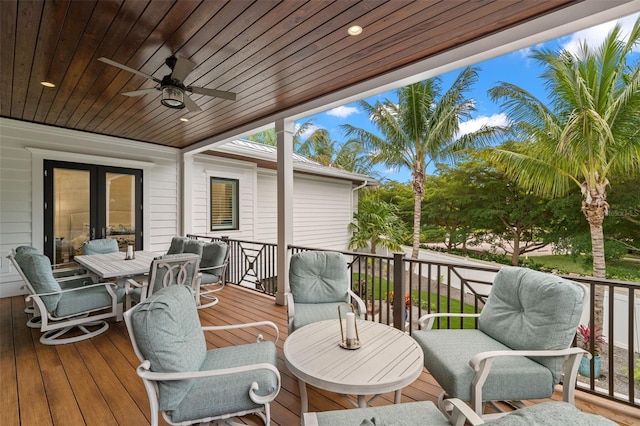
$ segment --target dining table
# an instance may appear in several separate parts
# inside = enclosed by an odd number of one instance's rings
[[[128,278],[147,274],[151,264],[155,257],[162,255],[154,252],[139,250],[141,251],[135,251],[132,259],[127,259],[126,252],[115,252],[104,254],[82,255],[74,256],[73,260],[77,263],[102,280],[110,280],[115,279],[120,285],[124,285],[124,283]]]

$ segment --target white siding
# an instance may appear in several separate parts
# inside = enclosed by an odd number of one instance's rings
[[[352,185],[350,181],[294,173],[293,226],[293,244],[317,248],[341,250],[346,250],[350,236],[347,228],[352,219]],[[256,240],[267,242],[277,242],[277,202],[276,171],[261,169],[258,172],[258,216],[256,222]]]
[[[22,245],[32,245],[43,249],[42,175],[36,174],[42,167],[42,158],[97,164],[102,164],[143,169],[144,233],[144,249],[154,251],[164,251],[168,247],[171,237],[176,235],[178,227],[178,184],[177,161],[179,153],[177,149],[136,142],[132,143],[127,140],[0,118],[0,297],[6,297],[22,293],[18,276],[10,267],[6,257],[15,246]]]
[[[185,233],[191,233],[199,235],[226,236],[233,239],[256,240],[255,234],[256,184],[256,165],[252,163],[226,159],[220,159],[206,155],[196,155],[190,173],[192,181],[191,187],[192,207],[192,223],[191,230],[185,230]],[[239,184],[239,229],[210,232],[209,227],[209,183],[210,177],[237,179]]]

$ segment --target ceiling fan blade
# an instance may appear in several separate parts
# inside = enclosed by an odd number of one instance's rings
[[[197,112],[202,111],[200,107],[185,93],[184,96],[183,100],[185,105],[190,112]]]
[[[105,63],[116,67],[134,74],[141,76],[159,83],[162,81],[152,76],[119,63],[104,57],[100,57],[98,60]]]
[[[156,88],[151,88],[147,89],[144,89],[122,93],[122,95],[129,96],[139,96],[154,93],[155,93],[159,90]]]
[[[205,88],[201,87],[194,87],[190,86],[185,89],[192,92],[192,93],[205,95],[225,99],[235,101],[236,99],[236,94],[231,92],[221,91],[221,90]]]
[[[175,65],[171,74],[171,78],[178,81],[183,82],[184,80],[194,68],[196,64],[186,58],[178,57]]]

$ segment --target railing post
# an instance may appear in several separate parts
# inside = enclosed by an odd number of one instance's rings
[[[394,263],[393,272],[393,289],[394,293],[393,308],[393,326],[401,331],[405,331],[405,302],[404,297],[405,293],[404,276],[404,260],[405,254],[401,252],[393,254]]]

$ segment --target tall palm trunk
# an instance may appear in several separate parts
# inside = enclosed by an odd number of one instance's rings
[[[603,221],[608,211],[608,204],[606,201],[606,192],[605,188],[609,181],[602,184],[596,184],[596,188],[592,188],[587,190],[583,190],[584,197],[582,203],[582,210],[589,224],[592,245],[593,273],[593,278],[606,278],[606,266],[604,246]],[[603,286],[595,286],[595,294],[594,319],[593,317],[594,326],[602,328],[603,324],[603,315],[604,295],[605,291]]]
[[[418,259],[420,243],[421,208],[424,195],[424,182],[425,178],[424,169],[421,165],[414,162],[413,177],[414,207],[413,234],[413,241],[411,259]]]

